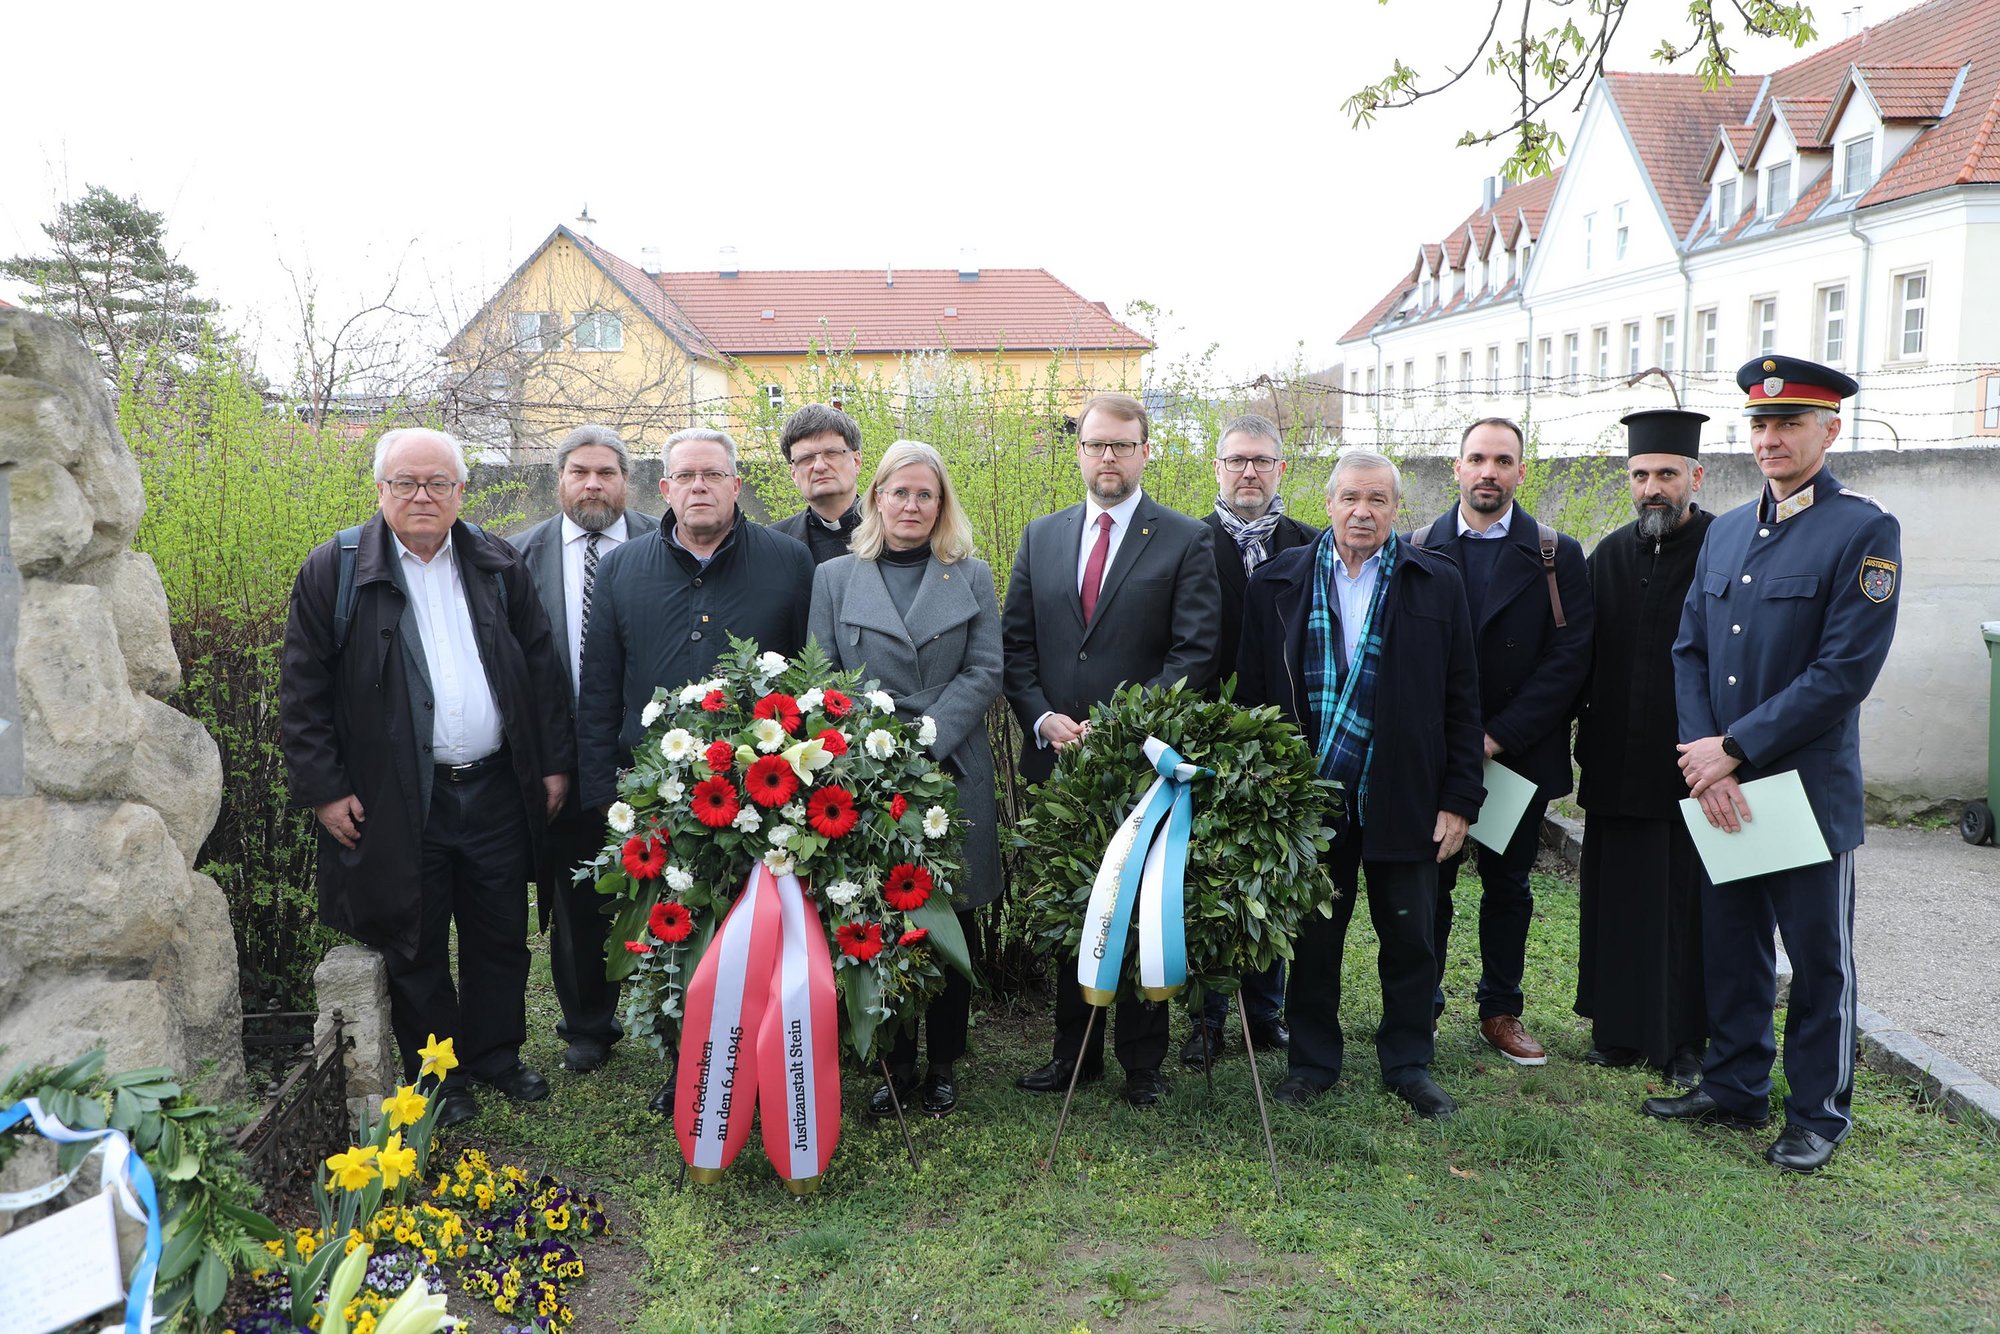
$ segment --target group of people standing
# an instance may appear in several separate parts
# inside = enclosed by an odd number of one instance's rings
[[[863,486],[856,422],[833,406],[808,405],[785,422],[779,446],[806,506],[767,528],[742,513],[737,447],[725,431],[679,431],[665,443],[662,521],[630,506],[628,449],[613,431],[572,431],[558,449],[560,511],[508,542],[461,521],[464,451],[436,431],[392,431],[375,455],[379,513],[306,561],[293,595],[283,670],[284,737],[295,799],[316,810],[323,917],[383,951],[406,1065],[430,1032],[457,1037],[462,1068],[446,1081],[441,1120],[476,1112],[471,1082],[526,1101],[547,1096],[548,1083],[522,1064],[528,881],[537,883],[552,956],[564,1066],[586,1074],[605,1061],[619,1030],[599,895],[572,871],[601,846],[604,813],[656,688],[702,678],[736,635],[790,656],[815,638],[841,669],[861,669],[910,717],[936,722],[935,753],[970,824],[959,908],[990,904],[1002,891],[989,705],[1004,695],[1021,725],[1024,778],[1046,778],[1069,746],[1089,745],[1089,711],[1122,686],[1235,679],[1242,705],[1274,705],[1297,727],[1347,797],[1328,866],[1340,894],[1332,917],[1309,916],[1284,969],[1239,979],[1250,1040],[1288,1051],[1277,1100],[1305,1107],[1334,1084],[1342,1070],[1340,962],[1355,896],[1365,886],[1380,943],[1382,1082],[1418,1114],[1445,1117],[1456,1107],[1431,1075],[1454,914],[1453,886],[1484,797],[1482,763],[1505,764],[1536,785],[1530,808],[1503,849],[1481,851],[1476,996],[1481,1038],[1509,1061],[1538,1066],[1549,1058],[1522,1022],[1530,875],[1546,802],[1571,790],[1571,728],[1580,713],[1581,798],[1589,808],[1577,1009],[1596,1023],[1589,1060],[1607,1066],[1649,1061],[1695,1091],[1648,1114],[1748,1124],[1769,1115],[1771,922],[1828,947],[1794,949],[1786,1138],[1803,1128],[1808,1159],[1844,1135],[1852,1079],[1851,847],[1858,841],[1859,774],[1853,717],[1894,628],[1895,521],[1848,495],[1820,465],[1838,416],[1801,405],[1807,362],[1759,378],[1753,432],[1771,515],[1726,527],[1693,504],[1700,482],[1695,416],[1657,412],[1632,418],[1630,466],[1637,521],[1605,538],[1590,561],[1519,504],[1525,442],[1513,423],[1491,418],[1467,428],[1455,464],[1459,501],[1414,531],[1398,536],[1401,477],[1387,456],[1350,448],[1333,469],[1323,532],[1285,513],[1277,427],[1249,413],[1225,424],[1216,442],[1214,509],[1199,520],[1160,505],[1143,490],[1150,421],[1139,399],[1097,394],[1077,417],[1078,504],[1030,522],[1001,605],[943,459],[928,444],[896,441]],[[1749,817],[1737,778],[1789,768],[1807,770],[1836,866],[1728,886],[1719,908],[1672,804],[1691,791],[1716,823]],[[971,985],[957,975],[915,1029],[900,1033],[869,1110],[913,1102],[934,1116],[957,1106]],[[1148,1108],[1166,1094],[1168,1010],[1141,999],[1120,1000],[1113,1040],[1126,1100]],[[1016,1082],[1035,1093],[1103,1073],[1103,1030],[1075,986],[1059,981],[1052,1058]],[[1212,992],[1180,1052],[1198,1069],[1221,1054],[1229,997]],[[447,961],[448,925],[460,938],[458,987]]]

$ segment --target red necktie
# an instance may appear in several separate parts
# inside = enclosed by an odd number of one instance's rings
[[[1097,604],[1107,561],[1113,518],[1107,511],[1099,515],[1097,523],[1099,534],[1084,568],[1081,591],[1082,608],[1086,625],[1091,620]]]

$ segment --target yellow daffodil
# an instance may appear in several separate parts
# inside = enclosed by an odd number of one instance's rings
[[[325,1162],[332,1175],[332,1183],[347,1191],[359,1191],[367,1187],[379,1174],[373,1162],[377,1151],[374,1146],[352,1147],[347,1151],[330,1156]]]
[[[428,1105],[428,1098],[409,1085],[398,1086],[394,1094],[382,1099],[382,1110],[388,1118],[391,1130],[398,1130],[415,1124],[424,1114]]]
[[[453,1040],[449,1037],[441,1040],[432,1032],[426,1044],[419,1049],[421,1064],[419,1078],[434,1074],[441,1078],[459,1064],[453,1048]]]
[[[404,1147],[400,1133],[392,1133],[377,1156],[384,1190],[394,1190],[402,1180],[414,1173],[416,1156],[414,1147]],[[404,1240],[399,1233],[398,1240]]]

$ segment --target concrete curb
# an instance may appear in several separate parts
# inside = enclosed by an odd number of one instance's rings
[[[1917,1083],[1923,1100],[1939,1107],[1948,1120],[1959,1121],[1969,1115],[1992,1129],[2000,1130],[2000,1090],[1966,1067],[1939,1052],[1880,1012],[1858,1005],[1858,1051],[1863,1062],[1876,1072]],[[1583,823],[1550,813],[1543,818],[1542,841],[1573,873],[1581,868],[1583,837]],[[1793,970],[1781,947],[1777,952],[1778,1004],[1787,1004]]]

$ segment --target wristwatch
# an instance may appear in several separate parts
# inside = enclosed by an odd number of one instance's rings
[[[1724,733],[1720,740],[1720,747],[1725,754],[1740,763],[1747,763],[1747,756],[1740,744],[1730,733]]]

